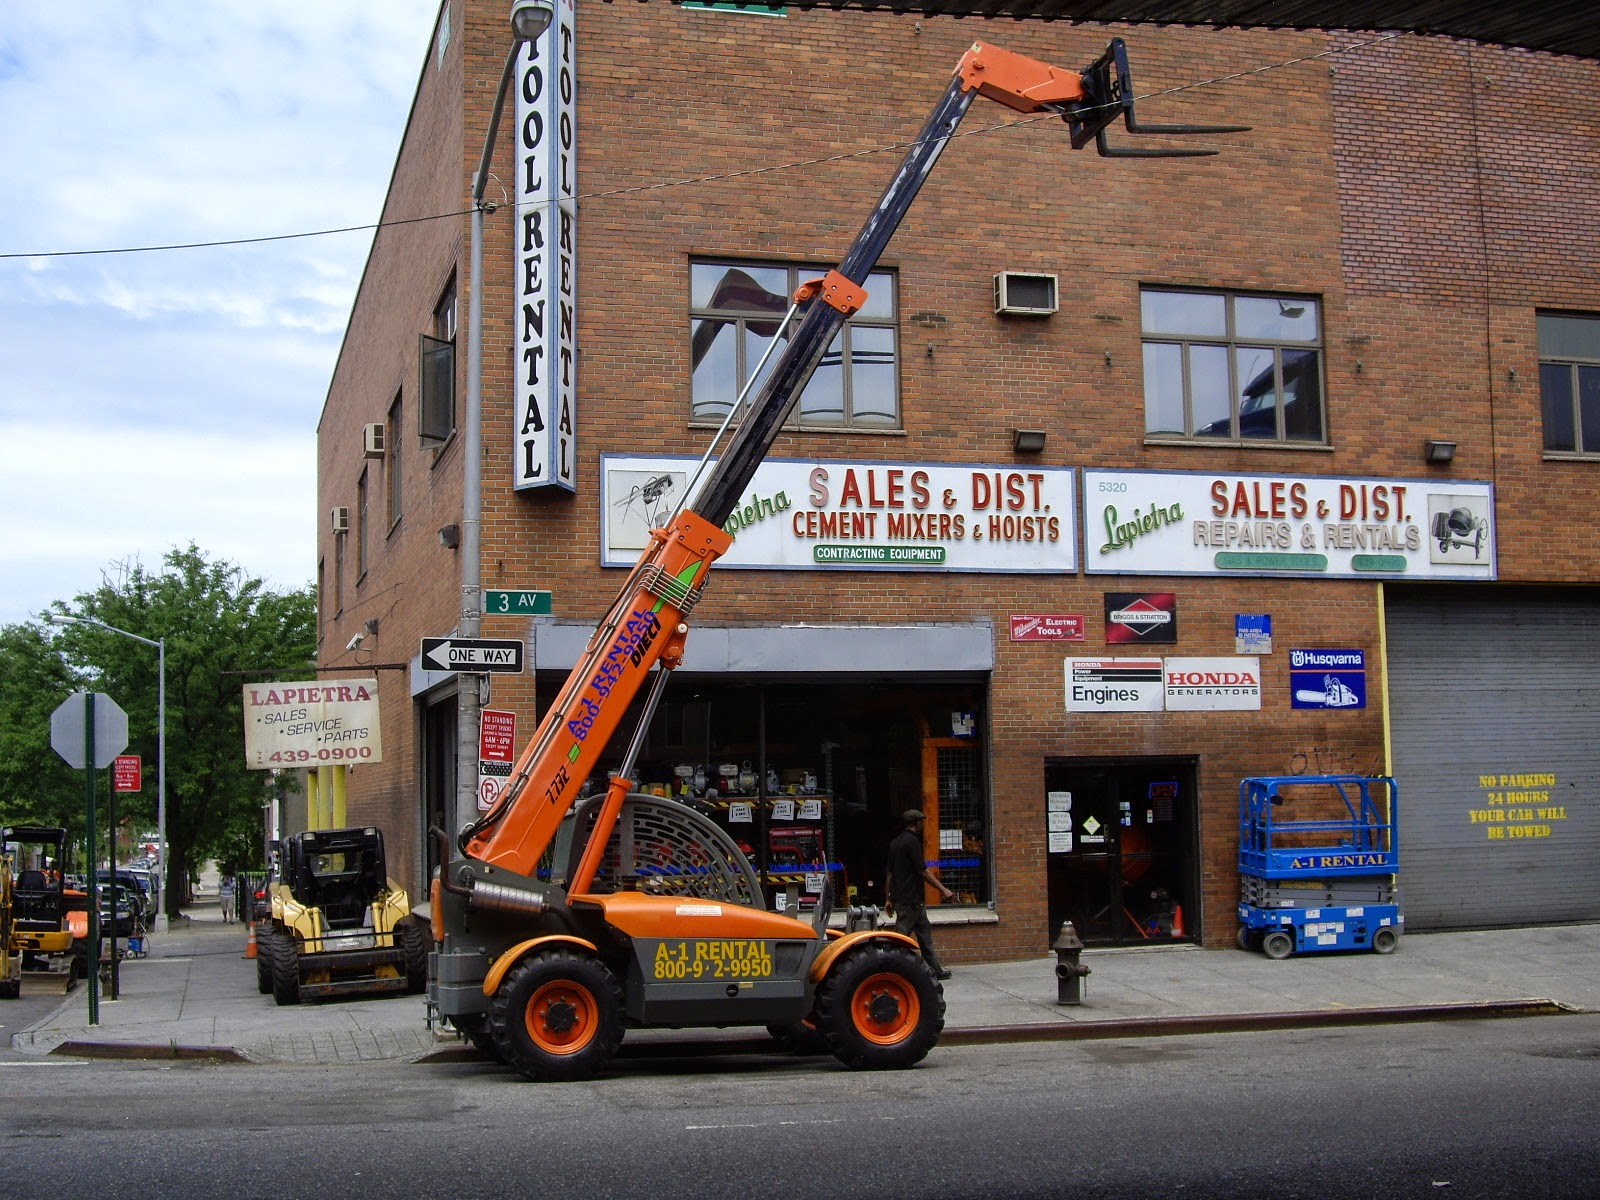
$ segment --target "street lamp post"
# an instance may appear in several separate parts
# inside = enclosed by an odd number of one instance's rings
[[[463,516],[461,526],[461,603],[459,634],[473,639],[481,634],[482,385],[483,235],[486,208],[484,197],[504,101],[524,42],[536,40],[547,29],[554,16],[553,0],[514,0],[510,20],[513,37],[496,93],[480,161],[472,182],[469,307],[467,337],[467,370],[463,438]],[[450,826],[458,830],[476,810],[480,713],[479,676],[464,671],[458,679],[456,812]]]
[[[160,869],[157,901],[156,930],[161,933],[166,932],[169,924],[162,893],[167,889],[168,863],[166,829],[165,752],[166,715],[165,696],[165,639],[150,639],[93,619],[62,614],[49,614],[46,620],[55,625],[82,625],[98,628],[158,648],[158,847],[157,856]],[[116,880],[116,863],[111,862],[113,886]],[[95,864],[89,863],[91,873],[96,870]]]

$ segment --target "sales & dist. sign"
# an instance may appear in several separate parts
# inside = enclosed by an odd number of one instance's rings
[[[382,759],[377,678],[330,681],[305,681],[247,684],[243,689],[246,766],[250,768],[273,769],[378,762]]]
[[[1446,480],[1419,480],[1169,472],[1084,470],[1085,572],[1163,575],[1266,575],[1357,578],[1386,577],[1493,580],[1497,573],[1493,484]]]
[[[718,566],[793,569],[938,570],[1035,573],[1076,573],[1077,565],[1073,468],[770,459],[762,463],[740,503],[724,525],[736,540]],[[682,500],[697,459],[604,455],[602,463],[602,538],[604,566],[632,566],[652,529],[661,524]]]

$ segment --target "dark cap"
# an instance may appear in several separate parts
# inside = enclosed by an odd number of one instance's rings
[[[925,820],[925,815],[920,809],[908,809],[902,815],[902,822],[908,825]]]

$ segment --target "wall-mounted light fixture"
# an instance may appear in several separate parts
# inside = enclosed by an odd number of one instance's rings
[[[1039,453],[1043,451],[1046,443],[1046,431],[1034,429],[1014,429],[1013,434],[1013,448],[1016,453]]]
[[[454,550],[460,545],[461,526],[455,522],[439,528],[438,534],[440,542],[444,547]]]
[[[1455,442],[1429,439],[1425,443],[1424,456],[1426,463],[1441,465],[1448,464],[1453,461],[1457,446]]]

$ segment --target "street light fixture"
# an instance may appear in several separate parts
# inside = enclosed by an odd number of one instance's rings
[[[463,438],[463,516],[459,533],[461,568],[461,605],[459,635],[471,639],[481,634],[482,385],[483,255],[484,197],[503,106],[524,43],[542,35],[554,19],[554,0],[513,0],[510,21],[513,38],[497,88],[479,166],[472,180],[469,311],[467,335],[467,370]],[[480,698],[478,676],[463,672],[458,676],[457,717],[456,809],[451,825],[458,830],[475,810],[479,751]]]
[[[156,928],[158,933],[167,932],[169,923],[165,908],[165,892],[168,886],[167,821],[165,779],[165,741],[166,719],[165,692],[165,639],[151,639],[89,618],[53,613],[46,616],[47,622],[56,625],[80,625],[98,628],[158,648],[158,846],[157,857],[160,869],[157,901]],[[111,867],[114,884],[116,865],[113,861]],[[96,869],[92,863],[88,865],[92,873]]]

